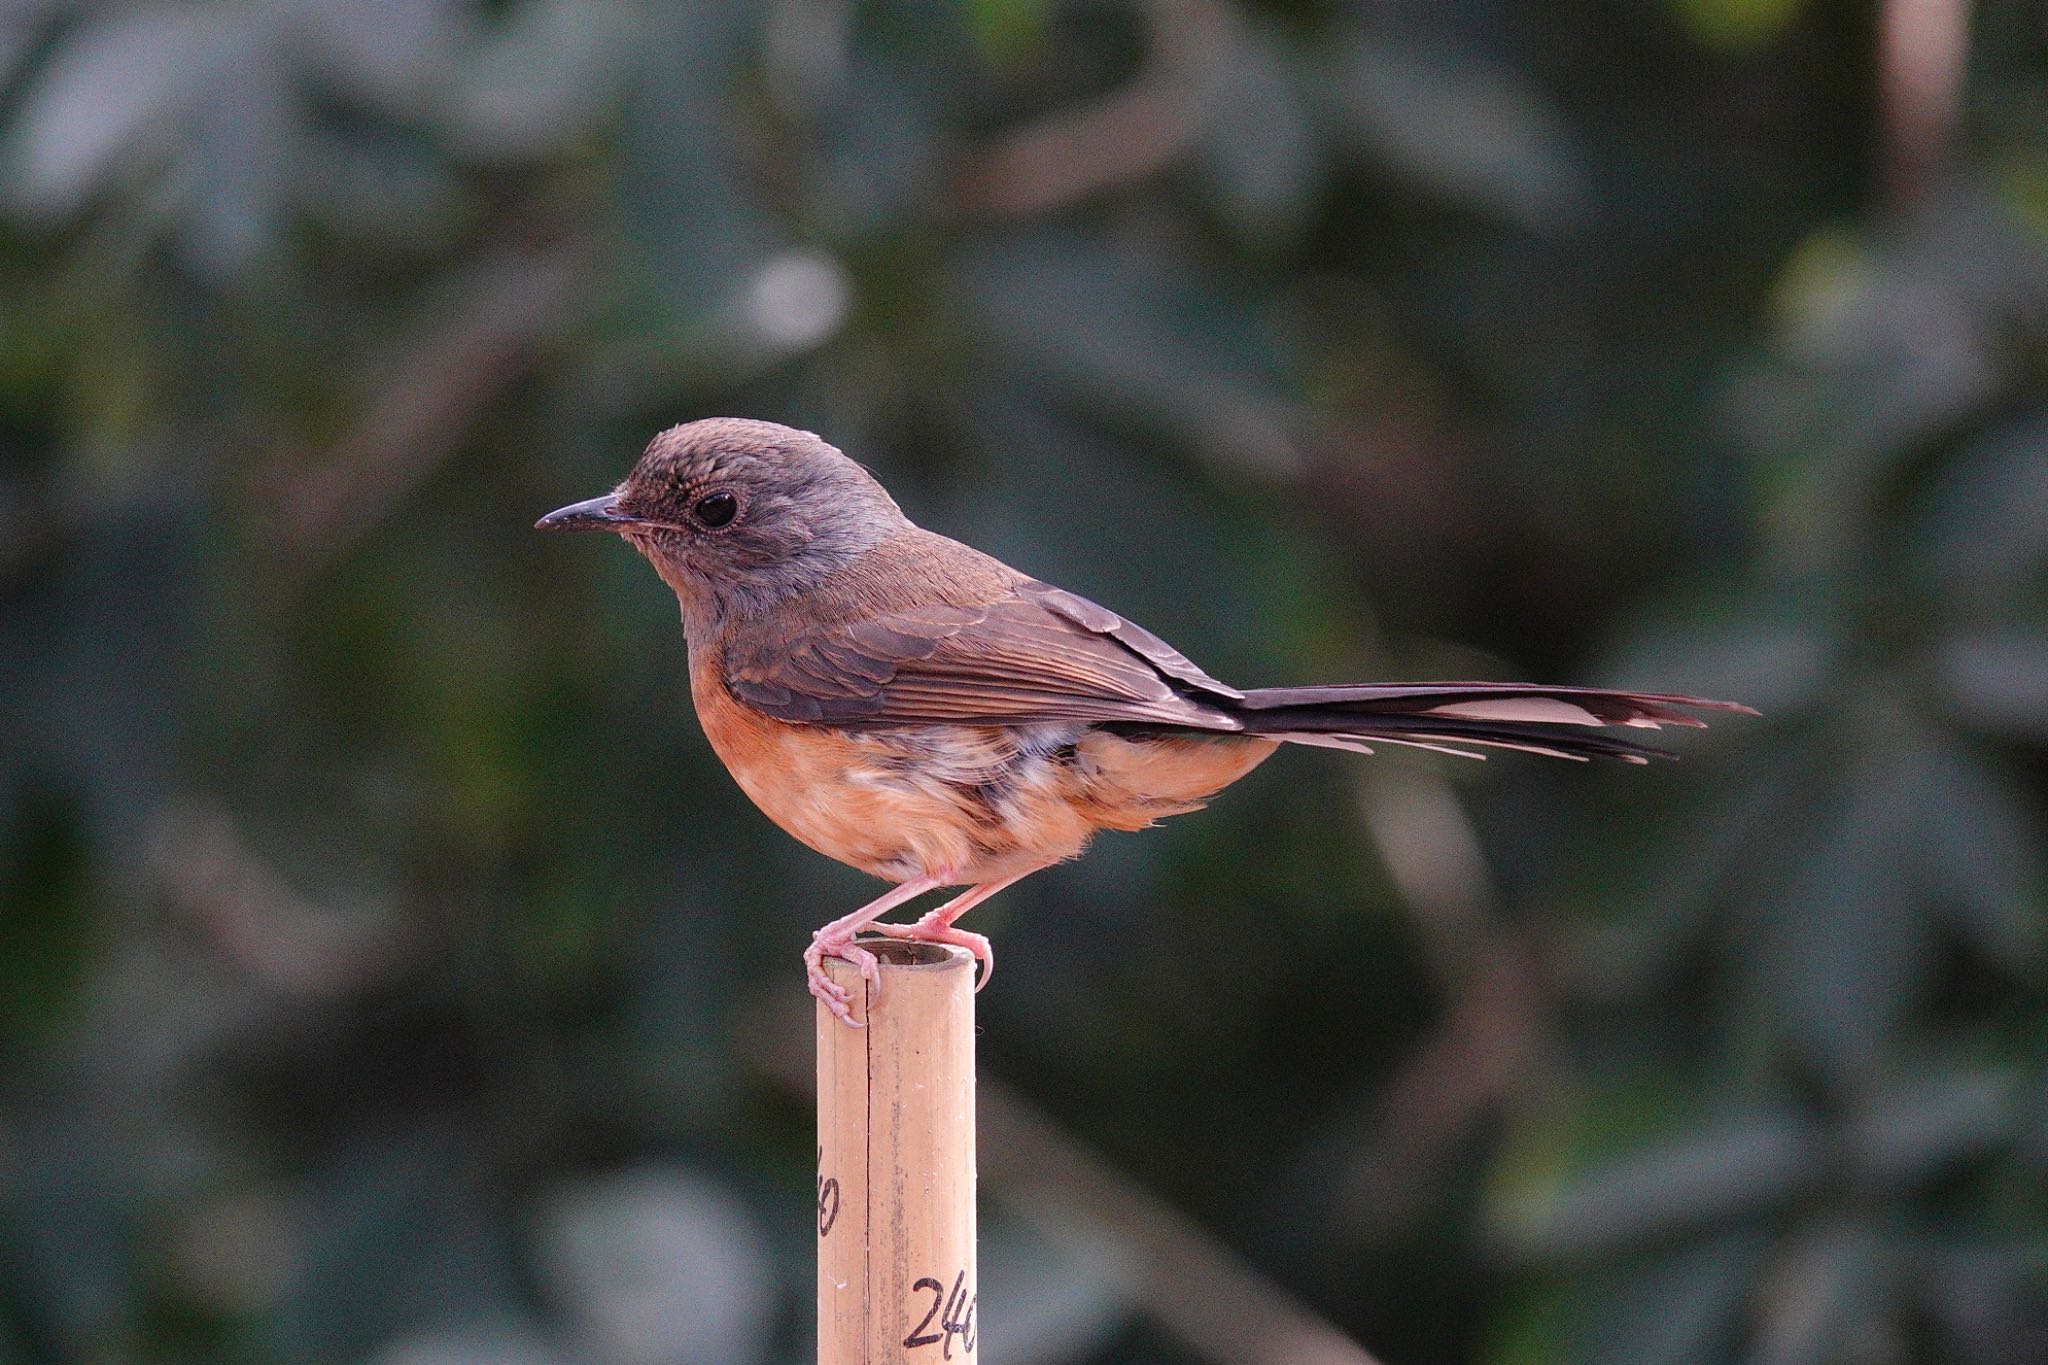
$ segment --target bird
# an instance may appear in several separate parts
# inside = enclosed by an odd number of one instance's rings
[[[613,491],[547,513],[537,528],[614,532],[646,558],[679,600],[692,701],[710,746],[747,796],[779,827],[810,848],[892,884],[885,893],[816,930],[803,956],[809,989],[840,1021],[854,1025],[850,989],[829,977],[824,960],[839,956],[879,989],[876,955],[855,941],[862,932],[968,949],[986,987],[995,961],[987,938],[956,925],[964,912],[1034,872],[1079,856],[1100,830],[1132,831],[1199,808],[1288,743],[1369,752],[1379,743],[1481,758],[1485,749],[1640,763],[1672,755],[1605,730],[1704,725],[1695,711],[1756,713],[1742,704],[1671,694],[1490,682],[1372,683],[1239,689],[1212,676],[1158,636],[1091,600],[1034,578],[970,546],[914,524],[870,471],[815,434],[762,420],[706,417],[659,432]],[[934,890],[964,888],[910,924],[879,917]]]

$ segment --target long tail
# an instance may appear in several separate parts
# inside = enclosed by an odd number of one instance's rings
[[[1414,683],[1256,689],[1235,706],[1249,733],[1274,736],[1290,742],[1367,751],[1382,742],[1482,759],[1474,748],[1504,748],[1581,761],[1606,757],[1639,764],[1675,754],[1629,740],[1586,731],[1612,726],[1654,730],[1666,724],[1698,729],[1706,723],[1689,712],[1697,710],[1758,714],[1742,704],[1679,695],[1477,682]]]

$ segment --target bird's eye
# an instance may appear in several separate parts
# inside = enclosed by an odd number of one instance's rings
[[[720,529],[731,523],[736,515],[739,507],[737,496],[729,491],[719,491],[707,495],[697,500],[692,509],[693,518],[702,526],[708,529]]]

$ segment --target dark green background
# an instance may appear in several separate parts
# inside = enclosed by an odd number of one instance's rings
[[[1207,812],[1099,848],[976,912],[1003,965],[981,1002],[983,1066],[1144,1190],[1396,1365],[2036,1363],[2048,1357],[2048,1170],[2042,792],[2048,709],[2048,24],[2040,5],[1978,5],[1953,133],[1928,157],[1883,109],[1878,9],[1844,0],[1138,0],[224,1],[14,0],[0,29],[0,1362],[797,1363],[809,1354],[811,1115],[776,1067],[805,1064],[799,952],[809,929],[875,889],[775,832],[716,766],[688,710],[673,600],[621,545],[530,533],[536,514],[609,488],[657,428],[700,415],[756,415],[815,429],[876,469],[915,518],[1124,611],[1238,683],[1477,675],[1691,690],[1755,703],[1653,770],[1288,751]],[[1128,1230],[1028,1217],[990,1180],[982,1291],[995,1365],[1159,1365],[1200,1360],[1165,1309],[1141,1307]]]

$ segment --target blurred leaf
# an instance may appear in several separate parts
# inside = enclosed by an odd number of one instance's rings
[[[1888,1049],[1902,1017],[1917,1003],[1930,971],[1930,928],[1902,866],[1912,785],[1918,772],[1902,759],[1903,773],[1869,762],[1852,779],[1845,806],[1822,825],[1807,847],[1800,867],[1764,907],[1758,942],[1742,949],[1752,957],[1757,988],[1787,1035],[1813,1060],[1842,1078],[1868,1075]]]
[[[1682,689],[1690,694],[1742,702],[1761,711],[1767,722],[1784,721],[1822,703],[1843,649],[1837,624],[1818,603],[1771,591],[1734,592],[1725,590],[1711,596],[1694,595],[1630,622],[1629,634],[1609,651],[1609,661],[1596,670],[1598,678],[1612,685],[1664,691]]]
[[[198,107],[194,129],[179,168],[188,203],[182,234],[187,255],[203,273],[222,282],[248,269],[270,247],[278,231],[287,196],[286,179],[295,158],[296,118],[281,46],[261,25],[243,39],[240,51],[223,54],[236,76],[212,88]]]
[[[939,96],[884,61],[856,59],[846,76],[844,97],[814,116],[815,171],[814,202],[822,226],[843,240],[866,240],[894,224],[923,217],[946,194],[948,146],[937,119],[945,112]]]
[[[418,117],[440,96],[438,88],[457,77],[454,69],[472,7],[461,0],[302,0],[294,13],[312,56],[352,96],[401,117]]]
[[[1714,47],[1738,51],[1747,51],[1762,47],[1781,37],[1799,18],[1805,7],[1805,0],[1666,0],[1682,23],[1700,41]]]
[[[1270,385],[1278,366],[1239,302],[1185,269],[1118,257],[1083,239],[1057,236],[1009,242],[974,255],[962,275],[997,347],[1018,371],[1089,407],[1119,411],[1125,421],[1136,419],[1223,467],[1268,476],[1293,471],[1300,460],[1285,423],[1286,412]]]
[[[1973,1242],[1935,1244],[1922,1249],[1921,1279],[1917,1287],[1941,1333],[1935,1349],[1948,1352],[1941,1359],[1963,1365],[2048,1365],[2048,1337],[2041,1330],[2043,1296],[2038,1246]]]
[[[1841,565],[1865,549],[1903,465],[1992,406],[2000,394],[2004,371],[1996,331],[1977,305],[1974,283],[1931,268],[1923,255],[1936,248],[1916,240],[1879,250],[1832,227],[1816,233],[1786,260],[1778,286],[1781,364],[1753,372],[1728,395],[1731,419],[1768,461],[1769,526],[1785,564],[1808,568]]]
[[[1945,462],[1926,500],[1925,517],[1914,539],[1921,572],[1939,588],[1971,604],[1996,607],[2018,603],[2030,589],[2048,599],[2048,517],[2041,514],[2048,505],[2048,413],[2036,413],[2002,424],[1955,459]]]
[[[167,125],[199,98],[215,75],[221,41],[234,17],[218,7],[157,6],[109,11],[68,33],[58,53],[42,68],[25,96],[26,102],[0,155],[12,172],[7,198],[18,212],[59,219],[74,214],[153,143],[160,146]]]
[[[1572,944],[1565,966],[1572,985],[1616,1004],[1656,989],[1670,989],[1673,975],[1684,969],[1694,948],[1707,939],[1721,909],[1757,897],[1796,850],[1779,847],[1777,837],[1809,803],[1814,782],[1830,770],[1834,758],[1823,745],[1791,739],[1772,745],[1773,758],[1764,771],[1706,796],[1672,822],[1686,835],[1652,847],[1644,872],[1616,893],[1627,912],[1618,918],[1588,925]],[[1612,865],[1612,857],[1601,858],[1602,871]]]
[[[1554,231],[1568,226],[1589,209],[1590,192],[1570,131],[1555,107],[1517,74],[1466,51],[1400,46],[1360,39],[1347,45],[1335,92],[1357,138],[1399,172],[1421,180],[1452,196],[1512,217],[1531,229]]]
[[[966,8],[977,42],[986,58],[996,65],[1015,65],[1042,52],[1048,41],[1050,0],[967,0]]]
[[[612,325],[633,341],[649,340],[667,366],[677,365],[678,339],[694,339],[702,330],[701,313],[733,288],[782,237],[771,216],[738,179],[734,158],[743,133],[729,89],[738,76],[731,68],[748,40],[746,7],[736,0],[718,0],[698,6],[667,7],[654,16],[630,55],[635,58],[617,151],[622,168],[618,205],[624,236],[633,249],[619,264],[630,295],[619,304],[626,314]],[[663,393],[671,392],[674,381],[664,372]],[[607,369],[617,368],[613,358],[601,357]]]
[[[1863,1178],[1893,1184],[1908,1184],[1932,1179],[1956,1162],[1981,1156],[1999,1143],[2013,1136],[2019,1127],[2018,1088],[2014,1075],[1997,1071],[1970,1069],[1936,1072],[1874,1094],[1849,1137],[1850,1154]]]
[[[712,1361],[741,1365],[758,1360],[776,1304],[768,1252],[751,1214],[729,1191],[684,1168],[644,1166],[558,1188],[543,1203],[533,1251],[548,1294],[582,1333],[586,1354],[624,1365],[690,1365]]]
[[[609,0],[527,0],[508,9],[456,74],[448,114],[458,146],[487,160],[516,160],[550,153],[589,128],[616,89],[618,64],[613,55],[632,40],[629,8]]]
[[[2014,738],[2039,742],[2048,741],[2048,632],[2022,627],[2003,634],[1965,633],[1941,642],[1934,662],[1944,692],[1965,723]]]
[[[375,248],[429,251],[444,247],[473,211],[473,200],[427,147],[380,137],[360,137],[306,129],[299,150],[307,171],[293,187],[296,206],[344,237]]]
[[[1765,1210],[1809,1188],[1828,1169],[1817,1129],[1795,1114],[1779,1109],[1758,1109],[1696,1124],[1676,1139],[1593,1163],[1544,1194],[1526,1200],[1505,1217],[1503,1228],[1511,1246],[1524,1255],[1550,1260],[1571,1260],[1613,1253],[1719,1221]]]
[[[5,12],[0,14],[0,90],[11,86],[17,69],[42,36],[53,12],[59,8],[60,0],[16,0]]]
[[[1863,1337],[1869,1315],[1884,1306],[1886,1285],[1882,1284],[1880,1246],[1872,1231],[1846,1219],[1828,1219],[1805,1229],[1783,1248],[1759,1295],[1759,1311],[1752,1358],[1759,1365],[1823,1365],[1841,1359],[1853,1343]]]
[[[1291,243],[1303,233],[1324,168],[1320,134],[1300,93],[1291,55],[1276,35],[1255,28],[1240,39],[1228,68],[1220,74],[1215,106],[1200,146],[1201,186],[1243,240],[1263,252]]]
[[[1751,1232],[1722,1236],[1653,1259],[1647,1264],[1593,1279],[1582,1296],[1580,1316],[1585,1320],[1569,1345],[1554,1358],[1580,1365],[1689,1365],[1716,1358],[1718,1348],[1730,1337],[1736,1313],[1763,1257],[1763,1238]]]
[[[1916,870],[1932,902],[1981,953],[2015,975],[2025,975],[2039,959],[2044,930],[2048,930],[2048,873],[2041,856],[2043,841],[2037,818],[2021,805],[2018,793],[1961,750],[1946,748],[1925,754],[1923,805],[1913,851]]]

